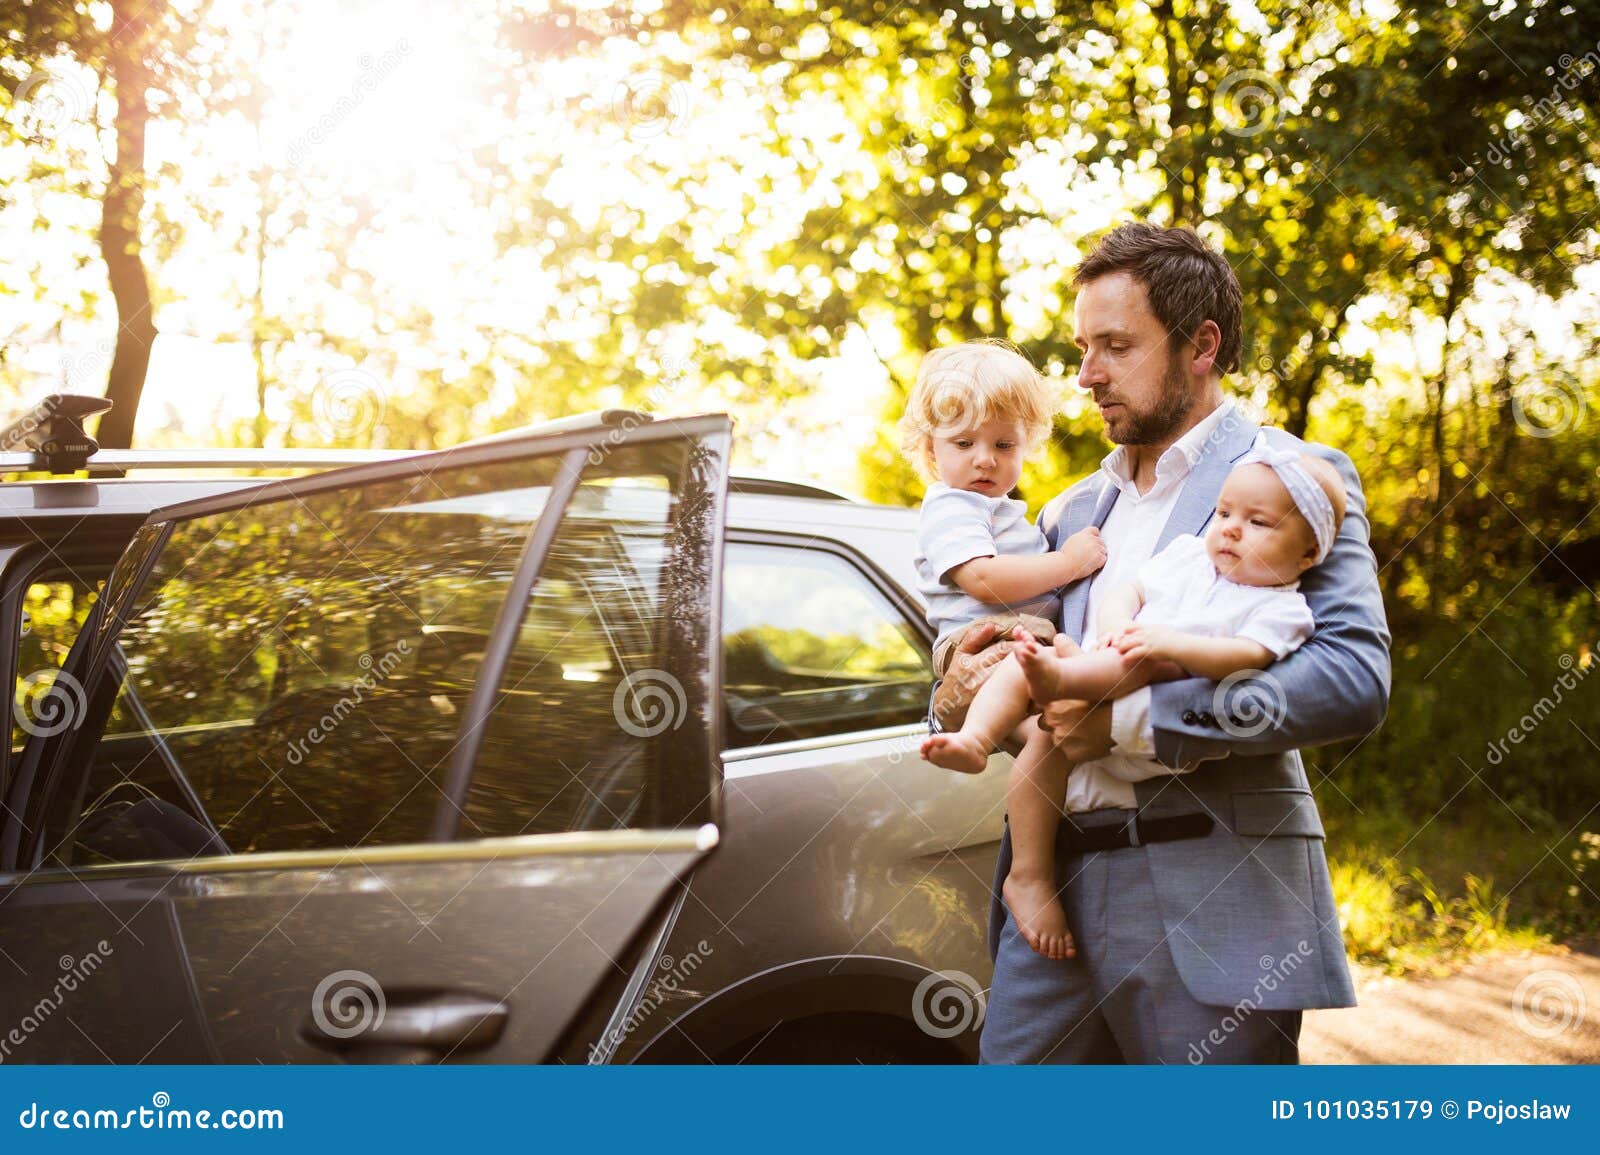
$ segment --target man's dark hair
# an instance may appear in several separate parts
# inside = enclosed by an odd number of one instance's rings
[[[1161,227],[1143,223],[1123,224],[1106,235],[1075,270],[1072,282],[1075,289],[1115,272],[1127,272],[1145,288],[1152,309],[1173,342],[1193,340],[1204,321],[1213,320],[1221,331],[1216,363],[1223,373],[1237,369],[1241,350],[1241,288],[1229,263],[1189,226]]]

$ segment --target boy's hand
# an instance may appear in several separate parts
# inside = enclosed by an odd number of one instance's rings
[[[1090,526],[1071,535],[1062,545],[1059,551],[1068,562],[1072,576],[1067,580],[1074,581],[1100,570],[1107,560],[1108,552],[1098,527]]]

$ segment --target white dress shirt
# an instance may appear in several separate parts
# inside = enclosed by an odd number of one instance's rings
[[[1120,445],[1102,460],[1101,468],[1120,493],[1100,531],[1108,552],[1108,562],[1091,580],[1084,642],[1086,647],[1101,634],[1096,621],[1107,594],[1135,577],[1139,568],[1155,554],[1155,545],[1210,434],[1235,406],[1226,400],[1164,452],[1157,462],[1155,482],[1142,495],[1133,481],[1129,450]],[[1147,686],[1115,700],[1112,709],[1112,752],[1104,758],[1076,766],[1069,778],[1066,794],[1066,811],[1079,812],[1110,807],[1131,808],[1137,806],[1133,783],[1160,775],[1187,772],[1173,769],[1154,760],[1154,736],[1150,718],[1151,692]]]

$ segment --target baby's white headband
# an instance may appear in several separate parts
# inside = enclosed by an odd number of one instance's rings
[[[1273,449],[1267,442],[1264,433],[1259,435],[1249,451],[1237,461],[1236,465],[1260,463],[1270,467],[1288,491],[1298,510],[1310,525],[1317,544],[1316,564],[1320,564],[1331,550],[1336,534],[1336,518],[1332,503],[1322,487],[1306,468],[1298,451]]]

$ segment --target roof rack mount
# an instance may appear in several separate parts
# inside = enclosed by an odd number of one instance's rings
[[[90,417],[111,409],[113,403],[104,397],[69,394],[50,394],[21,417],[0,431],[0,452],[20,450],[36,455],[38,469],[49,473],[71,473],[86,468],[88,461],[99,449],[99,444],[84,431],[83,422]]]

